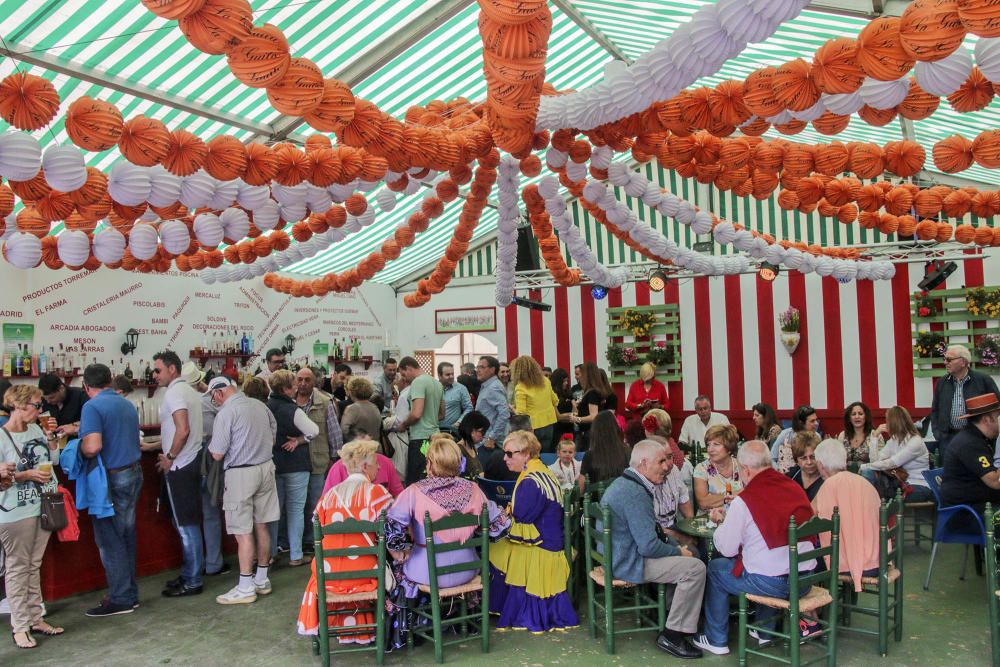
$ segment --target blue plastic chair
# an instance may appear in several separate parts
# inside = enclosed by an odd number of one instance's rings
[[[965,544],[966,548],[960,573],[960,580],[964,580],[968,556],[968,549],[969,545],[985,547],[985,529],[982,517],[971,506],[962,504],[958,505],[944,506],[940,494],[940,486],[943,468],[935,468],[922,473],[937,503],[937,516],[933,540],[933,545],[927,574],[923,587],[924,591],[928,590],[937,549],[940,543]],[[974,532],[967,529],[957,529],[948,526],[950,520],[966,511],[974,518],[977,528]]]
[[[544,452],[539,455],[540,460],[544,465],[549,466],[553,464],[557,459],[557,454],[553,452]]]
[[[485,478],[479,477],[476,481],[487,498],[495,503],[498,507],[503,508],[510,504],[516,481],[490,480]]]

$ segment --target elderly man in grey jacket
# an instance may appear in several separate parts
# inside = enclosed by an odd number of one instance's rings
[[[678,545],[672,538],[665,538],[658,532],[654,510],[654,487],[662,483],[669,470],[666,448],[656,441],[644,440],[637,443],[632,450],[629,468],[609,486],[600,503],[609,509],[611,517],[613,572],[615,578],[634,583],[652,582],[676,584],[666,626],[655,641],[659,648],[678,658],[700,658],[702,651],[691,644],[688,636],[696,632],[706,580],[706,567],[687,547]]]

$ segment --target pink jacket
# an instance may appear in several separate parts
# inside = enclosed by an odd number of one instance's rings
[[[403,487],[390,459],[381,454],[376,454],[378,465],[378,471],[374,483],[379,484],[386,488],[395,499],[403,491]],[[345,480],[349,474],[343,462],[338,460],[330,470],[327,476],[323,490],[323,496],[334,486]]]

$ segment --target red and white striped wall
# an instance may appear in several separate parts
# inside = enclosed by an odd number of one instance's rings
[[[837,283],[835,279],[784,271],[774,283],[765,283],[753,275],[696,278],[670,282],[662,293],[651,292],[644,282],[609,291],[606,300],[594,301],[588,287],[534,289],[520,295],[553,304],[549,313],[510,306],[497,313],[501,359],[528,353],[545,366],[569,368],[586,360],[606,367],[607,307],[675,303],[680,305],[682,380],[668,386],[674,410],[689,411],[697,394],[709,395],[718,410],[741,413],[760,400],[786,411],[803,404],[835,412],[856,399],[878,410],[897,405],[926,410],[931,404],[932,380],[913,377],[910,298],[924,274],[923,264],[899,265],[893,281]],[[948,279],[944,288],[1000,283],[1000,261],[976,258],[964,261]],[[798,350],[790,356],[780,343],[777,316],[791,304],[801,311],[802,339]]]

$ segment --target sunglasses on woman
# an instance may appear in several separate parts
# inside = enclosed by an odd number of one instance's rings
[[[523,450],[504,450],[504,457],[507,458],[511,458],[516,454],[520,454]]]
[[[25,407],[29,406],[34,408],[37,410],[41,410],[43,406],[43,402],[35,402],[33,403],[27,403]]]

